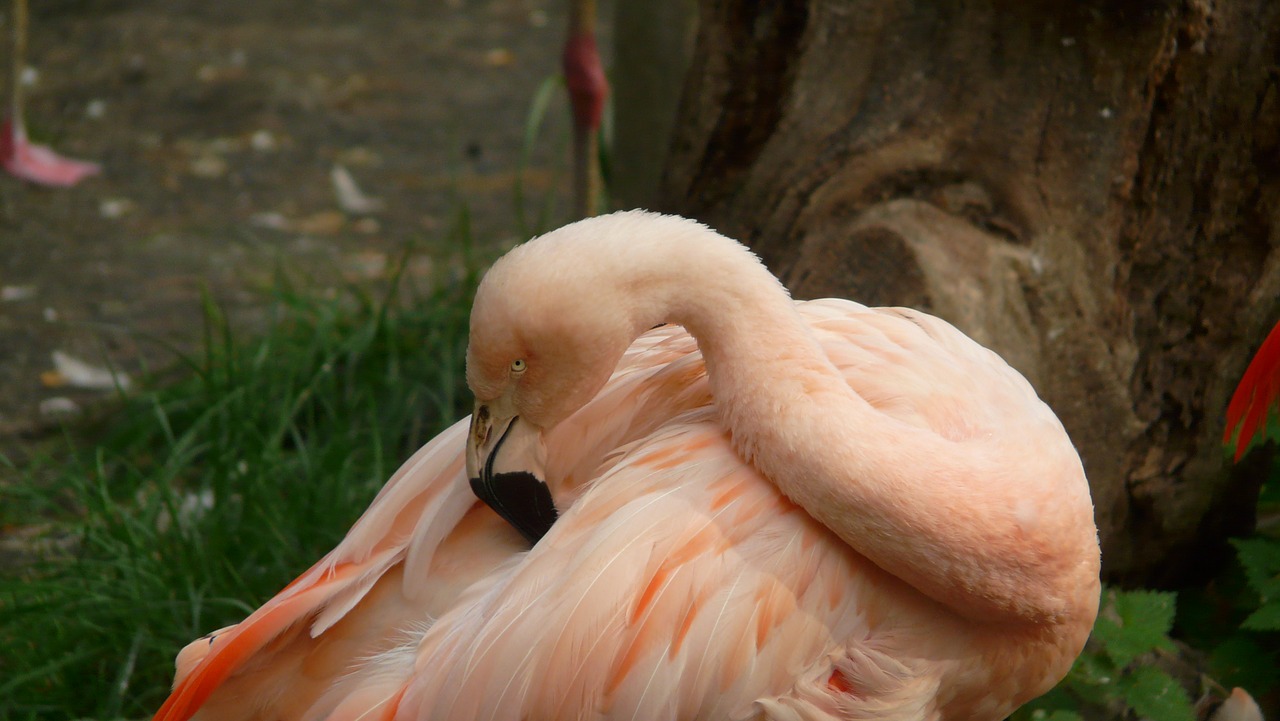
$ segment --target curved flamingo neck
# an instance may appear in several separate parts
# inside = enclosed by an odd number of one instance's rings
[[[681,324],[694,336],[705,358],[715,402],[739,452],[788,496],[862,555],[930,597],[969,618],[988,621],[1058,622],[1088,614],[1097,597],[1086,581],[1097,578],[1096,560],[1073,549],[1088,548],[1071,526],[1080,509],[1075,508],[1037,525],[1043,535],[1069,530],[1071,538],[1040,537],[1019,520],[1021,474],[1058,473],[1058,469],[1006,467],[1012,462],[999,442],[955,442],[925,429],[892,420],[855,393],[827,357],[781,285],[744,247],[688,221],[681,232],[643,239],[645,251],[615,263],[616,281],[631,289],[636,332],[662,322]]]

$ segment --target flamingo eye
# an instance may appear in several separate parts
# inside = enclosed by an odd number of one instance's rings
[[[522,359],[517,359],[512,362],[510,368],[511,372],[518,374],[523,372],[527,366],[526,362]]]

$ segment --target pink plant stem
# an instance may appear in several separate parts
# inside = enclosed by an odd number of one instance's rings
[[[566,42],[562,59],[563,70],[571,103],[574,125],[573,171],[574,211],[579,218],[595,214],[600,182],[597,165],[597,138],[608,88],[594,33],[596,10],[594,0],[575,0],[571,6],[569,38]]]

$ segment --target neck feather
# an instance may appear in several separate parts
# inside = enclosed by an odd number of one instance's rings
[[[1096,584],[1096,549],[1090,559],[1088,540],[1052,537],[1074,523],[1080,509],[1065,511],[1062,519],[1045,518],[1029,531],[1019,520],[1023,477],[1049,474],[1083,475],[1064,432],[1065,471],[1062,453],[1047,453],[1044,466],[1010,467],[1009,445],[1018,439],[980,438],[952,441],[926,429],[893,420],[855,393],[829,360],[780,283],[742,246],[688,220],[659,218],[671,226],[641,234],[632,252],[612,254],[614,276],[631,289],[632,316],[636,333],[662,322],[681,324],[694,336],[705,358],[715,402],[738,451],[785,494],[862,555],[962,615],[979,620],[1063,622],[1089,614],[1088,606],[1097,602],[1088,577]],[[1026,449],[1017,449],[1018,464],[1027,459]]]

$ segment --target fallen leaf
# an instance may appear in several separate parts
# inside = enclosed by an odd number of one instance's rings
[[[122,390],[128,390],[131,386],[131,379],[123,372],[94,366],[61,351],[53,351],[52,358],[57,375],[69,386],[94,390],[111,390],[118,387]],[[42,381],[45,381],[45,374],[42,374]]]
[[[366,196],[359,188],[350,173],[341,165],[334,165],[330,176],[339,207],[345,212],[355,214],[366,214],[376,212],[383,209],[385,203],[380,199]]]

